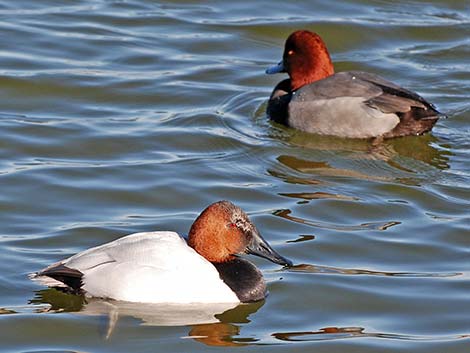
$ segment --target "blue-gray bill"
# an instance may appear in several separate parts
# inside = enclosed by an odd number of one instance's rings
[[[265,73],[268,74],[273,74],[286,72],[284,65],[284,63],[282,59],[277,65],[270,66],[270,67],[266,69]]]

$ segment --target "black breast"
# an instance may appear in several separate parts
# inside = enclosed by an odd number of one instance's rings
[[[236,258],[233,260],[222,263],[213,263],[219,273],[221,278],[235,293],[241,302],[251,302],[260,300],[265,298],[267,291],[264,279],[261,273],[254,264],[248,261],[240,258]]]
[[[292,98],[290,79],[286,79],[277,84],[272,93],[269,100],[267,108],[267,114],[271,120],[281,124],[288,125],[288,111],[289,103]]]

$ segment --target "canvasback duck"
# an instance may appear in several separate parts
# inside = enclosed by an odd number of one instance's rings
[[[331,59],[325,44],[318,34],[305,30],[299,30],[291,34],[286,40],[282,62],[266,70],[267,75],[286,71],[290,78],[280,82],[274,89],[268,102],[267,113],[272,120],[306,132],[350,138],[366,138],[377,137],[390,138],[411,135],[420,135],[431,130],[438,119],[443,116],[434,106],[417,94],[405,89],[374,74],[357,71],[335,73]]]
[[[242,209],[227,201],[220,201],[210,205],[197,217],[190,229],[187,242],[176,233],[167,231],[138,233],[125,236],[109,243],[86,250],[66,259],[53,264],[30,276],[46,286],[61,288],[75,294],[133,302],[158,303],[233,303],[257,301],[263,299],[267,292],[266,285],[260,270],[252,263],[237,256],[245,253],[260,256],[280,265],[291,266],[292,262],[278,254],[262,237],[257,229]]]

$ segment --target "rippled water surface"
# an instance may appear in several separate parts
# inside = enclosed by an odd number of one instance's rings
[[[428,1],[204,1],[38,1],[0,1],[0,225],[0,352],[78,351],[83,352],[177,352],[214,351],[242,345],[244,351],[327,352],[468,352],[470,344],[470,9],[468,0]],[[212,201],[228,198],[245,209],[271,244],[297,265],[287,270],[258,258],[251,259],[263,270],[271,293],[265,302],[236,307],[213,317],[194,307],[149,306],[93,300],[84,303],[80,298],[45,289],[27,279],[27,274],[74,253],[136,231],[173,230],[185,235],[197,214]],[[436,104],[450,118],[439,121],[431,135],[403,138],[372,146],[369,142],[324,138],[296,132],[268,122],[265,113],[268,94],[282,76],[266,76],[263,69],[280,59],[284,40],[290,32],[301,27],[319,32],[327,43],[338,71],[355,69],[377,73],[417,92]]]

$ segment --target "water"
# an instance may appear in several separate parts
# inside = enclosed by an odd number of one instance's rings
[[[0,352],[149,352],[214,351],[241,345],[244,351],[335,352],[467,352],[470,338],[470,167],[470,103],[470,6],[467,0],[429,1],[351,1],[339,2],[207,1],[98,1],[0,1],[0,30],[3,38],[0,53],[0,224]],[[265,302],[240,306],[210,319],[195,308],[152,307],[95,300],[88,302],[41,287],[27,279],[27,274],[74,253],[136,231],[173,230],[186,234],[193,219],[207,204],[220,199],[230,199],[246,210],[263,234],[280,253],[293,260],[296,266],[288,271],[261,259],[253,258],[269,282],[270,295]],[[265,76],[264,69],[281,58],[283,41],[290,32],[301,27],[315,30],[325,38],[338,70],[364,70],[377,73],[423,95],[451,117],[438,122],[431,135],[398,139],[374,147],[366,142],[309,136],[268,122],[265,115],[267,96],[282,76]]]

